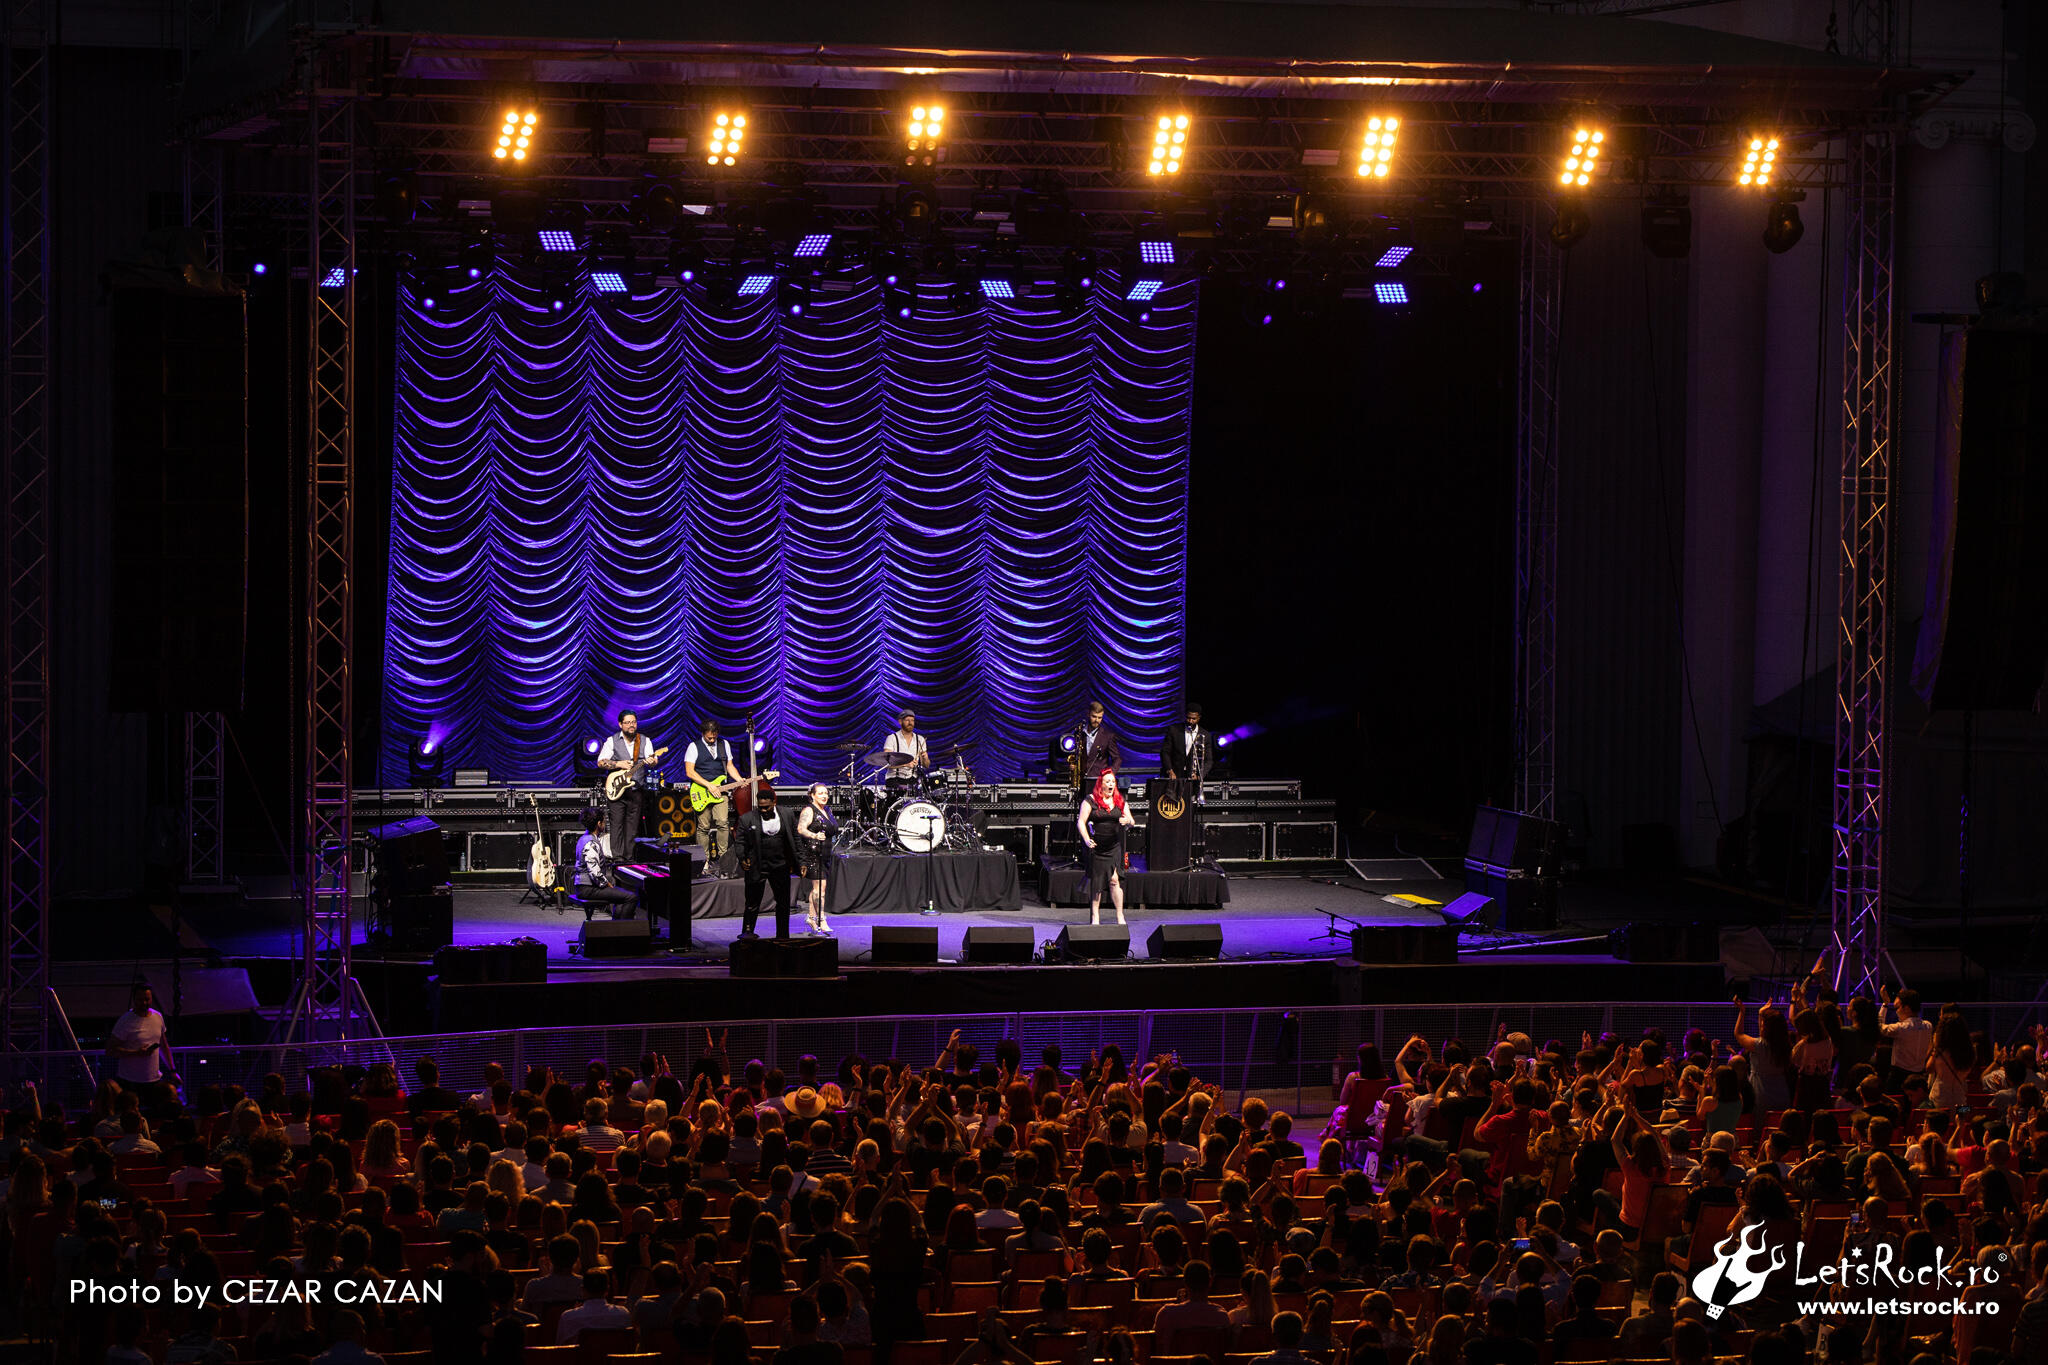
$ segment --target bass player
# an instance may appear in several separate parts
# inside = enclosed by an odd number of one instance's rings
[[[607,822],[616,855],[622,861],[629,861],[641,828],[643,794],[639,779],[642,772],[657,765],[662,751],[657,751],[651,739],[639,731],[636,714],[629,710],[618,713],[619,731],[608,739],[600,752],[597,767],[606,770],[626,770],[631,775],[619,797],[607,801]]]
[[[716,721],[705,720],[699,738],[685,749],[684,771],[691,784],[718,793],[718,799],[703,807],[698,816],[695,841],[705,852],[707,866],[712,861],[713,851],[711,842],[714,826],[717,834],[716,852],[722,853],[726,849],[731,820],[730,791],[747,780],[736,765],[730,744],[720,738]]]

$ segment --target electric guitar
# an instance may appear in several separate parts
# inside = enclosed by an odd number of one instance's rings
[[[607,801],[619,801],[637,781],[643,769],[653,763],[668,751],[667,746],[653,751],[644,757],[637,759],[627,768],[612,770],[605,779],[604,795]]]
[[[529,881],[534,890],[544,896],[556,887],[557,871],[543,831],[536,795],[529,795],[529,803],[534,807],[536,820],[536,839],[530,851]]]
[[[707,783],[692,782],[690,786],[689,799],[692,809],[700,813],[709,807],[732,796],[736,789],[747,785],[747,779],[736,780],[726,777],[720,777]],[[771,770],[761,776],[762,780],[772,780],[780,776],[779,771]]]

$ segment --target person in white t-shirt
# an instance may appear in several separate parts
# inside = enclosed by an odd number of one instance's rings
[[[168,1083],[175,1086],[179,1084],[164,1016],[156,1009],[152,988],[145,982],[137,982],[131,994],[131,1007],[114,1024],[106,1049],[107,1056],[113,1060],[116,1078],[128,1089],[153,1088]]]

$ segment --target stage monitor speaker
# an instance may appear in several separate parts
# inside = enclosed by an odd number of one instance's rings
[[[1161,923],[1153,929],[1147,940],[1148,959],[1215,960],[1221,958],[1223,935],[1220,923]]]
[[[870,964],[935,965],[938,960],[938,931],[936,926],[925,925],[879,926],[871,928]]]
[[[1913,664],[1912,684],[1931,710],[2029,710],[2041,688],[2048,655],[2048,337],[2032,331],[1976,327],[1948,334],[1943,343],[1936,429],[1937,455],[1924,608]]]
[[[1440,910],[1447,922],[1455,926],[1478,925],[1488,925],[1492,923],[1493,901],[1486,895],[1471,891],[1465,891]]]
[[[137,284],[131,274],[117,271],[106,309],[111,377],[107,546],[111,575],[105,611],[110,709],[122,711],[236,711],[242,707],[248,593],[247,386],[246,310],[242,292]]]
[[[373,829],[367,834],[373,848],[372,867],[377,893],[383,897],[397,897],[416,893],[447,883],[449,868],[443,831],[431,817],[421,815]]]
[[[1509,810],[1481,807],[1475,811],[1473,831],[1468,846],[1468,861],[1477,861],[1499,868],[1531,872],[1554,865],[1561,829],[1555,822]]]
[[[1720,957],[1718,925],[1708,922],[1631,921],[1610,933],[1610,948],[1616,958],[1631,963],[1662,962],[1718,962]]]
[[[585,921],[578,931],[582,954],[586,959],[638,956],[649,955],[653,950],[652,926],[644,919],[614,920],[600,918]]]
[[[453,935],[453,888],[443,885],[392,897],[382,912],[383,921],[393,949],[410,952],[429,952],[450,945]]]
[[[963,960],[973,964],[1021,964],[1031,962],[1035,948],[1034,931],[1026,926],[993,926],[980,925],[967,928],[963,940]]]
[[[519,938],[508,943],[444,947],[434,955],[434,967],[441,984],[545,983],[545,945],[533,938]]]
[[[1384,965],[1452,964],[1456,962],[1458,930],[1454,924],[1437,925],[1372,925],[1352,928],[1350,935],[1351,957],[1362,963]]]
[[[1030,866],[1033,861],[1034,836],[1032,824],[1010,825],[998,825],[990,824],[982,835],[986,844],[1011,853],[1024,868]]]
[[[838,976],[838,941],[830,936],[785,940],[765,938],[735,940],[731,946],[728,962],[730,976],[746,978],[830,978]]]
[[[1063,928],[1057,940],[1060,956],[1067,961],[1123,960],[1130,955],[1130,933],[1127,925],[1070,925]]]

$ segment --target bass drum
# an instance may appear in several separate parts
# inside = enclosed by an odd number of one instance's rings
[[[946,816],[938,806],[922,799],[906,798],[895,803],[888,812],[886,823],[898,848],[906,852],[923,853],[945,846]]]

